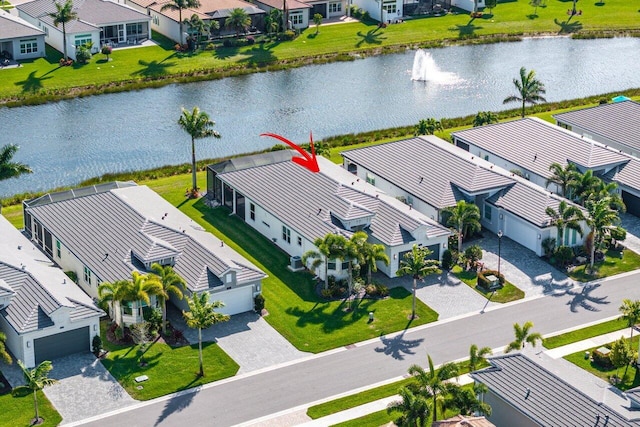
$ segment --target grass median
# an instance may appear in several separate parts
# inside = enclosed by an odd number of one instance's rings
[[[524,298],[525,293],[513,284],[505,280],[504,284],[501,288],[494,291],[487,291],[477,286],[477,273],[472,271],[465,271],[459,266],[457,265],[452,268],[452,273],[465,284],[490,301],[500,303],[505,303],[518,300]]]
[[[584,340],[624,329],[626,325],[620,318],[618,318],[594,325],[546,338],[544,338],[543,343],[544,347],[548,349],[552,349]]]

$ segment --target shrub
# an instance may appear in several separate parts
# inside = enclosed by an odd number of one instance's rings
[[[492,275],[498,278],[501,287],[503,286],[505,281],[503,273],[498,274],[497,270],[485,270],[477,273],[477,286],[486,290],[490,289],[492,284],[485,277]]]
[[[247,36],[246,38],[246,42],[248,45],[252,45],[255,44],[255,38],[252,36]]]
[[[597,349],[592,351],[591,355],[593,362],[593,363],[606,369],[612,369],[613,367],[609,354],[604,354],[600,353]]]
[[[107,60],[109,59],[109,55],[113,54],[112,53],[112,47],[108,45],[104,45],[101,49],[101,53],[107,56]]]
[[[544,257],[549,258],[554,254],[556,243],[556,239],[554,238],[548,237],[550,238],[545,238],[542,242],[542,246]]]
[[[96,357],[98,357],[102,349],[102,341],[101,336],[97,335],[93,337],[92,342],[92,351]]]
[[[468,247],[464,252],[464,257],[469,263],[471,268],[473,269],[477,268],[478,262],[483,256],[481,247],[478,245],[473,245]]]
[[[215,45],[213,43],[209,43],[205,46],[205,50],[210,51],[215,49]]]
[[[281,40],[288,41],[294,40],[296,36],[296,33],[292,30],[287,30],[279,35],[279,39]]]
[[[115,328],[113,332],[117,340],[122,340],[124,336],[124,332],[122,327],[118,325],[115,325]]]
[[[92,56],[90,50],[90,49],[83,45],[82,46],[78,46],[76,52],[76,60],[81,63],[85,63],[89,61],[90,60]]]
[[[73,282],[77,284],[78,283],[78,279],[77,274],[73,271],[65,271],[65,273]]]
[[[385,297],[389,295],[389,291],[387,286],[378,284],[379,285],[374,285],[376,286],[376,290],[379,296],[381,297]]]
[[[322,297],[328,299],[332,298],[333,294],[332,288],[328,288],[326,289],[322,289],[321,292]]]
[[[389,295],[389,291],[387,286],[382,285],[378,284],[370,284],[365,287],[365,292],[367,296],[374,297],[385,297]]]
[[[450,270],[451,268],[454,264],[453,255],[451,250],[448,249],[443,252],[442,261],[442,268],[445,270]]]
[[[143,307],[143,317],[145,321],[149,323],[149,332],[154,335],[162,328],[162,310],[159,308]]]
[[[261,313],[262,311],[265,307],[265,299],[262,294],[258,294],[254,299],[254,309],[257,313]]]
[[[573,251],[570,247],[566,246],[561,246],[556,250],[555,255],[556,262],[563,267],[568,263],[570,262],[573,257]]]

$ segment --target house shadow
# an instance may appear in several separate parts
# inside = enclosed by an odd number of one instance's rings
[[[382,37],[384,33],[379,27],[370,30],[365,33],[358,31],[357,35],[360,39],[355,46],[359,48],[363,45],[380,45],[384,39],[385,41],[387,37]]]
[[[554,23],[560,27],[558,34],[570,34],[581,30],[584,27],[580,21],[569,22],[571,21],[571,16],[568,20],[560,22],[557,18],[554,18]]]
[[[40,77],[36,76],[37,71],[33,70],[26,78],[27,79],[14,83],[18,86],[22,86],[22,93],[35,93],[44,88],[42,82],[52,78],[52,76],[45,77],[54,70],[52,70]]]
[[[381,346],[375,348],[375,351],[392,357],[397,360],[404,360],[406,355],[412,355],[416,354],[416,349],[425,340],[422,338],[410,340],[404,338],[406,330],[410,327],[411,321],[410,320],[404,330],[400,333],[390,338],[383,335],[380,339]]]
[[[201,390],[201,386],[195,388],[177,393],[166,402],[162,412],[158,417],[154,425],[157,426],[164,422],[169,416],[169,415],[180,412],[189,407],[193,401],[195,397]]]
[[[137,75],[145,77],[157,77],[165,75],[168,73],[168,69],[176,64],[175,62],[165,62],[167,58],[159,62],[155,60],[150,62],[142,60],[137,61],[139,65],[143,66],[143,68],[139,70],[132,73],[132,75]]]
[[[565,304],[569,306],[571,312],[576,313],[580,309],[596,312],[601,311],[597,306],[602,305],[611,304],[608,300],[608,296],[595,296],[591,293],[598,289],[601,285],[598,283],[596,284],[585,285],[584,287],[576,289],[577,288],[568,289],[563,292],[557,292],[550,295],[556,297],[563,297],[567,296],[571,299]]]

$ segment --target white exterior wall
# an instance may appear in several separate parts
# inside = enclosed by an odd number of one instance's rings
[[[451,5],[467,11],[471,13],[474,9],[474,0],[452,0]],[[477,7],[479,11],[486,6],[484,0],[477,0]]]
[[[19,11],[19,17],[39,28],[45,31],[45,43],[62,53],[63,51],[63,35],[61,26],[57,27],[45,24],[39,20]],[[73,44],[73,34],[67,33],[67,53],[69,57],[75,60],[75,47]],[[99,44],[99,31],[98,33],[98,46]]]
[[[152,29],[169,38],[177,43],[180,41],[180,27],[179,23],[154,10],[150,10],[150,16],[152,17],[151,26]],[[184,16],[187,13],[183,13],[183,19],[188,18]],[[186,40],[186,35],[184,35],[183,40]],[[186,28],[183,28],[186,32]]]
[[[394,3],[396,8],[396,13],[388,13],[385,9],[383,12],[383,16],[381,20],[381,8],[380,1],[372,0],[356,0],[352,3],[368,12],[371,18],[377,21],[389,23],[403,17],[403,2],[400,0],[382,0],[385,5],[392,3]]]
[[[310,23],[310,19],[309,15],[310,13],[309,9],[299,9],[295,10],[289,11],[289,19],[292,23],[292,27],[299,30],[308,28]],[[292,15],[296,15],[300,17],[300,20],[294,24],[291,18]]]
[[[0,316],[0,331],[4,332],[7,338],[5,342],[7,349],[11,352],[15,362],[16,358],[17,359],[25,361],[25,354],[26,346],[24,338],[17,333],[6,321],[4,317]],[[33,354],[32,354],[30,359],[33,359]],[[32,353],[33,353],[33,349],[31,349]]]
[[[329,1],[327,5],[327,17],[329,18],[345,16],[346,15],[347,7],[347,2],[345,1]],[[341,9],[334,12],[332,12],[333,6],[331,5],[335,3],[339,3],[341,5]]]
[[[41,35],[21,38],[12,40],[12,48],[13,56],[14,60],[18,60],[35,58],[44,57],[46,56],[45,45],[45,38],[44,34]],[[37,44],[37,52],[21,54],[20,46],[23,42],[29,40],[34,40]]]
[[[60,257],[57,256],[56,243],[58,240],[56,236],[52,235],[53,254],[52,257],[53,261],[59,265],[63,271],[72,271],[76,273],[78,281],[78,286],[91,297],[97,299],[98,297],[98,287],[100,278],[92,271],[91,274],[90,282],[86,282],[84,279],[84,269],[85,265],[64,245],[64,242],[61,242]]]

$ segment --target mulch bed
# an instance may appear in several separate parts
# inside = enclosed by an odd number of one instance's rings
[[[179,347],[191,344],[184,336],[181,331],[175,330],[171,324],[168,324],[167,330],[168,336],[163,336],[160,332],[156,337],[151,339],[152,342],[156,342],[166,344],[172,347]],[[115,329],[112,325],[107,331],[106,338],[110,343],[121,346],[128,346],[134,344],[133,340],[126,327],[122,339],[118,339],[115,335]]]
[[[9,383],[0,371],[0,396],[5,395],[10,393],[12,389]]]

